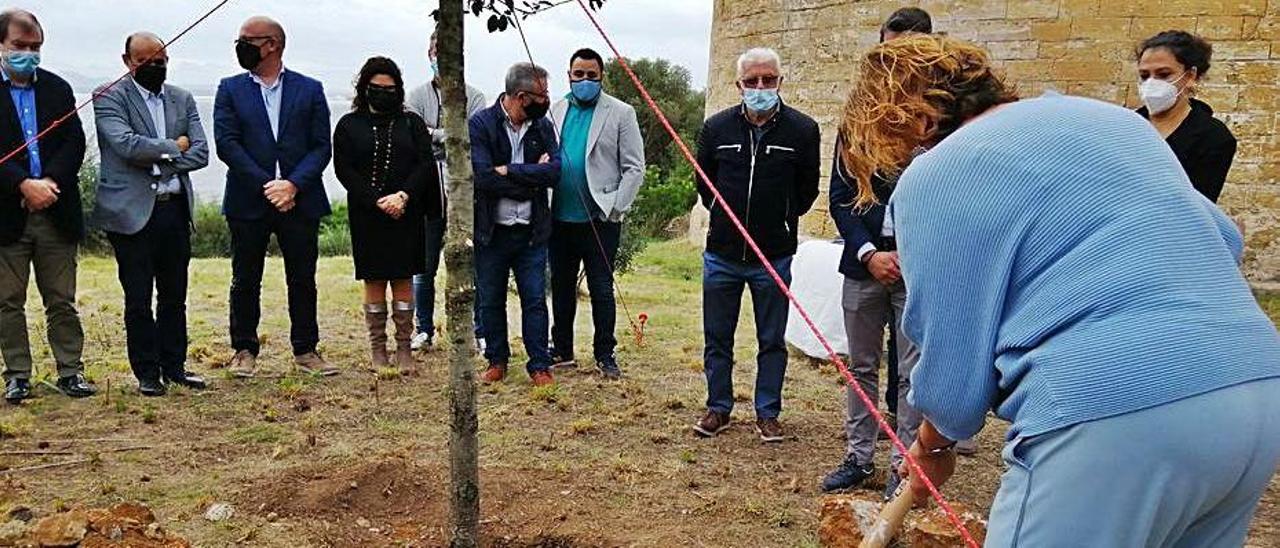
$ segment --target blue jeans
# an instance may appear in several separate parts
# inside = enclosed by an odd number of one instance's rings
[[[758,341],[757,372],[754,401],[757,419],[776,419],[781,412],[782,398],[781,394],[788,358],[784,337],[788,314],[788,301],[763,266],[723,258],[709,252],[704,254],[703,311],[705,345],[704,368],[708,386],[707,409],[716,412],[730,414],[734,404],[732,379],[734,339],[744,287],[750,288]],[[790,284],[791,255],[771,261],[785,283]]]
[[[575,223],[555,221],[553,225],[550,247],[553,322],[552,335],[555,349],[563,359],[571,359],[574,355],[574,325],[577,306],[578,273],[584,268],[591,302],[593,325],[593,355],[598,362],[613,359],[616,345],[616,306],[613,281],[613,268],[620,241],[621,223],[594,221],[595,232],[590,223]],[[596,230],[601,240],[596,240]]]
[[[426,268],[425,273],[414,276],[413,283],[417,332],[434,337],[436,330],[434,323],[435,299],[436,290],[435,283],[443,250],[447,224],[445,218],[425,221]],[[473,321],[477,338],[482,338],[480,326],[480,315],[478,307],[473,307],[474,315]]]
[[[548,346],[549,316],[546,301],[546,277],[548,250],[546,243],[532,245],[532,229],[527,226],[496,226],[487,245],[477,246],[475,256],[479,308],[486,342],[485,357],[490,364],[500,363],[507,364],[510,358],[506,312],[507,281],[509,271],[514,273],[522,311],[522,336],[529,359],[526,370],[530,373],[549,370],[551,362]]]

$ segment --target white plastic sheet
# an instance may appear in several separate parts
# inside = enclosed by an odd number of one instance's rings
[[[824,336],[837,352],[843,354],[847,352],[847,341],[843,323],[842,292],[844,277],[838,270],[843,244],[824,240],[810,240],[800,244],[791,266],[792,277],[791,290]],[[827,352],[793,306],[788,317],[785,335],[786,342],[812,357],[820,359],[829,359]]]

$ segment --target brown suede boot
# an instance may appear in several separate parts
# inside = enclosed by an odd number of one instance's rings
[[[395,336],[396,348],[394,361],[397,367],[401,369],[402,373],[408,375],[414,375],[417,371],[417,364],[411,348],[411,343],[414,332],[414,306],[412,302],[395,301],[392,305],[392,320],[396,328]]]
[[[371,362],[374,367],[387,367],[390,363],[387,347],[388,338],[386,329],[388,317],[387,305],[383,303],[364,304],[364,310],[371,348]]]

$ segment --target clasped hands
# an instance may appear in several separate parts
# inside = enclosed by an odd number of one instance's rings
[[[874,251],[869,258],[866,259],[865,265],[873,277],[883,285],[890,286],[900,281],[902,276],[898,253],[896,252]]]
[[[296,205],[296,197],[298,190],[295,184],[290,181],[281,179],[266,182],[263,187],[266,199],[279,211],[283,213],[292,210]]]
[[[406,206],[409,199],[408,195],[402,190],[393,194],[382,197],[376,203],[377,207],[393,219],[399,219],[404,215]]]
[[[19,185],[19,190],[22,195],[21,206],[29,212],[36,212],[46,209],[56,203],[59,197],[60,190],[57,184],[52,178],[46,177],[37,179],[25,179]]]

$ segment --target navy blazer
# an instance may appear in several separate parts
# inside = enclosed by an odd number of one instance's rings
[[[76,105],[71,85],[55,74],[39,68],[33,85],[36,101],[38,130],[43,132],[62,116],[70,114],[59,126],[39,139],[39,150],[43,176],[54,180],[60,191],[57,201],[45,210],[63,236],[77,242],[85,235],[78,174],[86,152],[86,139],[80,119],[74,110]],[[0,166],[0,245],[8,245],[20,239],[25,229],[28,213],[22,206],[21,182],[31,177],[26,141],[15,105],[10,94],[9,83],[0,83],[0,157],[22,147],[20,152]]]
[[[247,72],[222,79],[218,87],[214,109],[214,130],[217,156],[228,166],[222,213],[229,218],[244,220],[258,220],[274,209],[264,194],[264,184],[277,178],[277,164],[280,178],[291,182],[298,187],[295,211],[308,218],[319,219],[331,212],[323,181],[323,172],[331,160],[330,111],[321,83],[296,72],[286,70],[282,75],[283,85],[278,139],[274,138],[260,87]]]
[[[859,249],[867,243],[878,244],[885,217],[886,206],[892,193],[892,186],[877,174],[872,180],[878,202],[857,212],[854,204],[857,196],[856,179],[846,172],[841,159],[841,142],[837,139],[832,167],[829,192],[829,210],[844,244],[839,270],[843,274],[851,279],[863,280],[871,278],[871,274],[857,256]]]
[[[469,119],[469,127],[474,178],[474,238],[479,245],[488,245],[495,223],[496,209],[501,198],[532,202],[532,245],[545,243],[550,237],[551,221],[548,190],[556,186],[560,179],[561,167],[560,151],[552,122],[545,117],[534,122],[522,138],[525,164],[510,164],[512,148],[505,126],[506,118],[501,95],[493,106],[477,112]],[[508,166],[508,175],[503,176],[493,171],[496,166]],[[537,162],[545,153],[551,160],[543,165]]]

